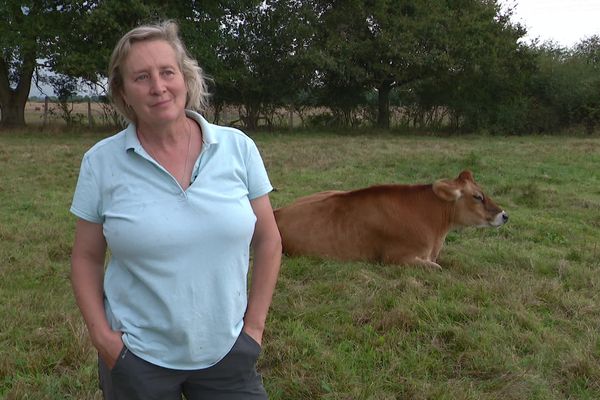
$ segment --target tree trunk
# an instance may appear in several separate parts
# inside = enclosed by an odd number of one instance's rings
[[[33,74],[35,67],[35,54],[27,54],[24,59],[19,76],[18,84],[15,89],[11,88],[8,76],[8,66],[4,59],[0,59],[0,108],[2,112],[0,120],[0,127],[4,128],[25,127],[25,106],[29,95]]]
[[[390,82],[386,81],[381,84],[378,88],[378,110],[377,125],[379,128],[388,129],[390,128],[390,94],[392,86]]]
[[[253,103],[246,103],[245,108],[246,114],[243,119],[244,123],[244,127],[249,130],[256,130],[258,127],[260,112],[260,105]]]
[[[25,127],[25,122],[24,113],[25,105],[15,101],[9,101],[8,105],[2,104],[2,114],[0,122],[0,127],[6,128]]]

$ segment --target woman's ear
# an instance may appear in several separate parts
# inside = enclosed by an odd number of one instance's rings
[[[432,186],[434,193],[441,199],[445,201],[451,202],[455,202],[462,196],[462,192],[459,186],[454,181],[444,180],[439,180],[434,182]]]
[[[123,102],[127,108],[131,108],[131,107],[123,90],[122,88],[119,92],[119,94]]]

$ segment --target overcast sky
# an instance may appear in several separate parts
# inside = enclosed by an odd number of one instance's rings
[[[525,39],[529,42],[538,37],[542,42],[553,41],[564,47],[571,47],[585,38],[595,35],[600,35],[600,0],[499,0],[503,6],[514,6],[513,20],[520,23],[526,27],[528,34]]]

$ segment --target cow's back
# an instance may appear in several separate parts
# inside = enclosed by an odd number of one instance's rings
[[[336,221],[340,223],[339,214],[344,202],[339,198],[346,192],[332,191],[318,193],[301,198],[289,205],[275,210],[274,212],[277,224],[281,234],[284,253],[291,255],[326,255],[333,256],[330,248],[335,242],[331,240],[335,233],[336,226],[331,223]]]

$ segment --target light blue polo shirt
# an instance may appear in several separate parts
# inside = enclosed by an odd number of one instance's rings
[[[247,303],[247,277],[249,262],[249,250],[256,219],[249,201],[273,190],[255,143],[239,130],[210,124],[196,112],[187,111],[188,116],[199,122],[203,135],[203,146],[194,170],[195,179],[185,192],[175,179],[144,150],[137,137],[134,125],[96,144],[84,155],[71,209],[72,213],[85,220],[101,224],[110,250],[110,257],[104,280],[106,314],[113,329],[122,331],[124,343],[134,354],[154,364],[169,368],[186,370],[206,368],[216,363],[228,353],[241,331]]]

